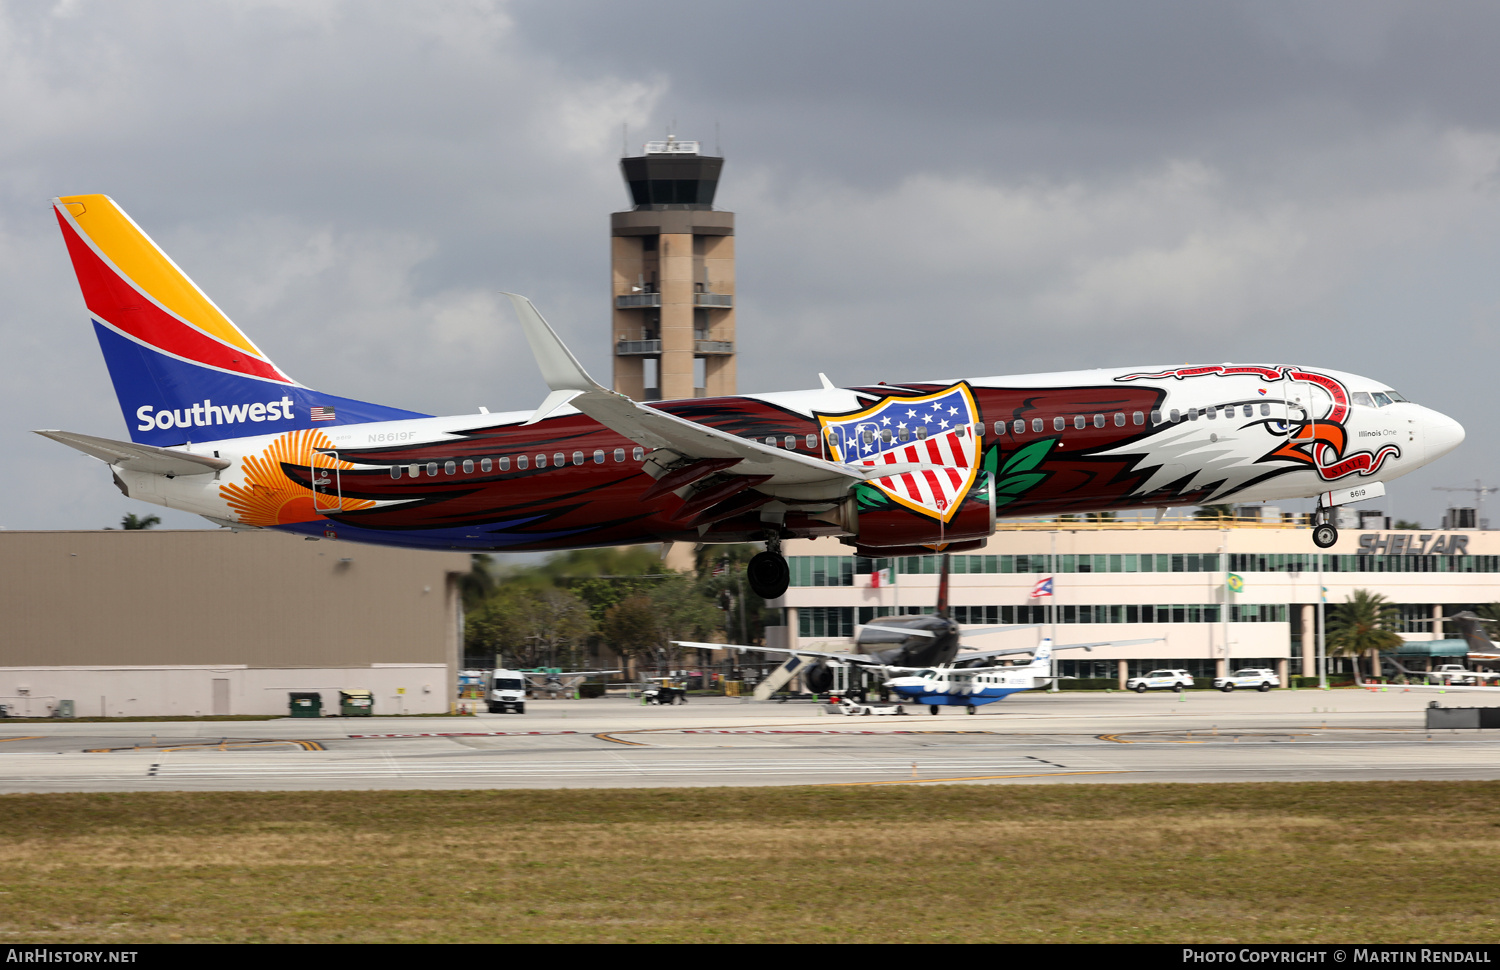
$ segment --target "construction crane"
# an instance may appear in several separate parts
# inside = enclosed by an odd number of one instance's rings
[[[1491,487],[1483,486],[1480,480],[1476,478],[1474,486],[1442,486],[1434,487],[1434,490],[1453,492],[1467,492],[1475,494],[1475,528],[1485,528],[1482,510],[1484,495],[1500,491],[1500,487]]]

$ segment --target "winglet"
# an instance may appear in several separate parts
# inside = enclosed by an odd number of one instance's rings
[[[531,349],[544,379],[552,391],[523,426],[537,423],[581,393],[605,388],[595,382],[527,298],[517,294],[505,292],[512,302]]]
[[[552,391],[578,391],[605,390],[585,370],[528,299],[517,294],[505,292],[514,306],[531,349],[544,379]]]

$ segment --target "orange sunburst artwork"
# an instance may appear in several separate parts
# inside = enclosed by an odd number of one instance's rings
[[[337,470],[353,468],[352,464],[323,451],[332,451],[331,442],[322,430],[309,429],[289,432],[278,437],[260,454],[243,459],[244,484],[224,484],[219,492],[245,525],[266,526],[311,521],[330,511],[345,512],[375,506],[373,501],[342,498],[334,495],[318,494],[315,499],[314,492],[288,478],[282,471],[282,464],[293,464],[320,470]]]

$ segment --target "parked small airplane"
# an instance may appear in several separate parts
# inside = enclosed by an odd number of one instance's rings
[[[568,671],[546,668],[522,671],[530,684],[529,691],[545,693],[549,699],[555,699],[561,695],[571,693],[590,676],[620,673],[618,669],[610,670]]]
[[[1382,656],[1382,662],[1391,666],[1404,676],[1417,679],[1420,683],[1402,685],[1409,688],[1448,690],[1471,690],[1500,691],[1500,687],[1483,686],[1482,682],[1500,677],[1500,672],[1493,670],[1463,670],[1460,665],[1444,665],[1436,671],[1409,669],[1398,662],[1394,657]],[[1496,620],[1479,616],[1471,611],[1465,610],[1431,620],[1407,620],[1408,623],[1453,623],[1468,646],[1467,660],[1481,667],[1500,667],[1500,647],[1491,641],[1480,624],[1500,622]],[[1384,685],[1370,684],[1359,680],[1361,686],[1376,688]],[[1358,680],[1358,667],[1356,663],[1356,677]],[[1475,684],[1464,683],[1473,680]]]
[[[995,530],[997,518],[1317,497],[1312,539],[1324,549],[1337,542],[1331,507],[1381,496],[1385,483],[1452,451],[1465,437],[1457,421],[1407,401],[1381,382],[1341,372],[1288,365],[1171,366],[871,385],[740,396],[637,403],[596,383],[525,297],[510,296],[551,394],[534,410],[442,418],[319,392],[295,382],[254,343],[105,195],[55,198],[54,209],[129,430],[129,441],[61,431],[38,432],[108,464],[116,487],[134,499],[200,514],[219,525],[412,547],[482,551],[548,550],[648,542],[765,543],[747,569],[751,587],[766,600],[784,594],[790,576],[780,543],[793,537],[839,536],[858,555],[880,557],[978,549]]]
[[[930,714],[937,715],[942,706],[964,706],[969,714],[975,714],[978,706],[1001,700],[1015,693],[1046,687],[1053,679],[1051,665],[1052,645],[1050,639],[1044,638],[1036,649],[1033,659],[1027,664],[1019,666],[977,667],[944,667],[921,670],[889,679],[884,684],[903,701],[928,705]]]

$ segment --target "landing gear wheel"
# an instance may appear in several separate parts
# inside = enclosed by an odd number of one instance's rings
[[[1330,548],[1338,542],[1338,533],[1336,528],[1327,524],[1322,524],[1314,527],[1313,532],[1313,540],[1316,546],[1323,549]]]
[[[965,712],[969,715],[975,715],[977,712],[977,708],[973,705],[968,705]]]
[[[787,590],[790,578],[788,562],[780,553],[762,552],[754,556],[747,565],[747,577],[753,591],[765,601],[781,597]]]
[[[929,713],[935,716],[939,714],[939,705],[929,705]]]

